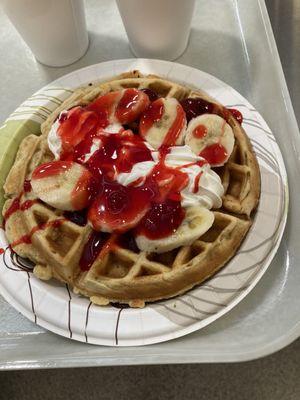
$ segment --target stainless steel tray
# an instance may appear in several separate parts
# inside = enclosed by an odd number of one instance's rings
[[[300,247],[297,242],[300,226],[296,225],[300,218],[300,211],[297,200],[300,196],[300,186],[298,182],[300,147],[299,132],[287,89],[265,5],[263,0],[198,0],[190,42],[187,51],[176,61],[207,71],[231,85],[249,100],[261,113],[275,134],[284,156],[290,184],[290,210],[287,227],[278,253],[268,271],[254,290],[231,312],[206,328],[177,340],[150,346],[134,348],[112,348],[87,345],[68,340],[45,331],[24,318],[0,298],[0,368],[5,369],[110,365],[243,361],[267,355],[285,346],[300,335],[300,298],[299,294],[300,270],[297,265],[300,259]],[[87,14],[91,43],[87,54],[75,64],[65,68],[49,68],[38,64],[16,34],[4,15],[0,13],[0,39],[4,47],[0,64],[3,97],[0,103],[0,117],[3,121],[21,102],[42,86],[60,76],[86,65],[111,59],[132,57],[128,45],[125,33],[115,5],[111,0],[90,0],[87,4]]]

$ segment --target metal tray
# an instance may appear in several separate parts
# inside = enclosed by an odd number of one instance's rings
[[[134,348],[113,348],[87,345],[71,341],[47,332],[24,318],[0,298],[0,369],[13,369],[110,365],[242,361],[264,356],[282,348],[300,335],[300,298],[298,294],[300,282],[300,270],[297,266],[300,255],[297,239],[300,229],[296,222],[300,220],[300,210],[296,201],[300,196],[300,187],[297,183],[300,154],[299,132],[282,70],[264,1],[260,0],[198,0],[189,46],[184,54],[177,61],[211,73],[235,88],[251,102],[263,116],[276,136],[285,160],[291,189],[290,198],[290,210],[287,227],[279,251],[268,271],[254,290],[231,312],[206,328],[177,340],[150,346]],[[87,2],[87,14],[91,43],[87,54],[75,64],[64,68],[48,68],[37,63],[29,51],[22,43],[4,15],[0,13],[0,39],[4,45],[3,54],[0,64],[3,99],[0,106],[0,115],[2,121],[26,98],[42,86],[65,73],[93,63],[112,59],[132,57],[121,21],[114,3],[109,0]]]

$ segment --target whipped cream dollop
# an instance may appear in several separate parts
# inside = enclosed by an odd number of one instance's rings
[[[189,179],[186,187],[181,192],[182,199],[181,201],[182,207],[186,208],[191,206],[200,205],[208,209],[221,207],[222,203],[222,197],[224,190],[220,178],[210,167],[208,163],[200,166],[197,162],[206,160],[194,154],[188,145],[182,146],[175,146],[171,148],[170,152],[166,157],[165,162],[166,166],[179,168],[183,172],[187,174]],[[126,173],[122,173],[117,176],[117,181],[122,185],[127,186],[136,182],[136,186],[142,185],[147,177],[151,172],[153,168],[159,161],[159,152],[152,151],[153,161],[146,161],[135,164],[130,172]]]
[[[48,146],[50,150],[53,154],[55,158],[55,160],[59,160],[61,152],[62,146],[62,142],[60,136],[58,135],[58,131],[60,124],[59,119],[61,118],[62,114],[66,112],[67,111],[63,111],[52,125],[52,126],[48,134],[48,139],[47,137],[48,142]]]

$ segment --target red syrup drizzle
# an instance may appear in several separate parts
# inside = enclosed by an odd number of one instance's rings
[[[188,98],[180,102],[181,106],[182,106],[184,111],[185,111],[187,122],[196,117],[207,113],[209,114],[216,113],[216,109],[213,103],[211,103],[203,99],[199,98]]]
[[[140,119],[139,132],[142,137],[146,137],[148,131],[153,125],[155,123],[161,120],[164,110],[164,104],[162,99],[159,99],[150,104],[150,105]]]
[[[198,165],[200,167],[201,167],[208,163],[205,159],[201,159],[203,160],[200,160],[196,162],[192,162],[182,165],[175,167],[177,169],[182,169],[187,168],[191,166]]]
[[[181,191],[188,183],[188,175],[176,168],[169,167],[165,164],[165,160],[171,149],[167,147],[163,146],[160,149],[159,162],[153,169],[150,177],[146,179],[145,186],[149,185],[156,186],[156,195],[152,202],[150,209],[141,221],[135,228],[135,232],[140,235],[144,235],[150,239],[158,239],[169,236],[175,232],[184,219],[185,212],[181,205]]]
[[[122,234],[119,235],[117,239],[117,243],[119,246],[119,247],[127,249],[133,252],[137,253],[139,252],[139,248],[138,248],[135,240],[134,233],[133,231],[127,231],[126,233]]]
[[[165,108],[163,99],[158,99],[150,104],[150,105],[140,119],[139,132],[141,136],[146,138],[149,130],[153,125],[161,120],[164,116],[164,112]],[[163,147],[164,146],[168,147],[176,145],[176,142],[181,133],[186,121],[185,113],[181,105],[177,103],[176,110],[176,117],[165,136],[163,143]]]
[[[32,190],[31,184],[30,180],[25,180],[24,183],[24,187],[23,185],[24,189],[24,192],[28,193],[29,192]]]
[[[6,211],[4,215],[4,226],[7,220],[8,220],[10,216],[20,209],[20,199],[23,193],[21,195],[14,199],[10,206]]]
[[[4,254],[5,250],[2,248],[0,248],[0,255]]]
[[[226,148],[222,145],[221,144],[221,138],[224,136],[225,132],[226,124],[226,120],[223,120],[221,131],[221,134],[218,142],[213,144],[206,147],[200,152],[200,156],[201,156],[207,160],[211,165],[215,166],[220,165],[226,162],[228,155]]]
[[[29,233],[29,234],[24,235],[20,238],[9,245],[12,247],[12,248],[22,244],[31,244],[32,242],[32,237],[37,231],[41,231],[49,227],[59,228],[65,221],[64,217],[60,219],[52,220],[37,226],[33,227]]]
[[[142,89],[140,90],[142,91],[146,94],[147,94],[148,97],[151,102],[152,102],[158,99],[159,97],[159,96],[154,90],[147,88]]]
[[[150,178],[146,180],[146,185],[150,183],[157,185],[157,192],[156,197],[154,200],[155,203],[164,202],[167,198],[175,201],[181,201],[181,196],[180,192],[188,183],[188,175],[180,170],[179,168],[175,168],[167,166],[165,162],[166,158],[170,151],[169,147],[162,146],[159,151],[159,162],[154,167],[151,174]]]
[[[185,123],[186,122],[185,113],[181,105],[179,103],[176,108],[177,114],[176,112],[176,117],[172,125],[166,135],[164,139],[163,144],[165,146],[175,146],[178,139],[181,133]]]
[[[143,92],[136,89],[128,89],[123,92],[122,97],[118,103],[115,112],[115,117],[120,123],[125,124],[135,121],[139,116],[142,112],[146,110],[150,103],[150,101],[146,93]]]
[[[227,109],[234,117],[237,121],[238,122],[240,123],[238,124],[242,124],[243,120],[243,116],[241,112],[239,110],[235,109]]]
[[[11,217],[11,215],[20,210],[23,211],[27,210],[33,205],[39,202],[40,201],[36,199],[34,200],[28,200],[23,203],[21,203],[21,199],[24,193],[29,193],[31,190],[31,184],[29,180],[25,180],[24,183],[24,189],[20,194],[20,195],[13,200],[11,205],[10,206],[6,211],[4,215],[4,222],[3,224],[5,228],[6,221]]]
[[[90,171],[86,170],[80,177],[76,183],[71,193],[71,201],[72,205],[75,210],[80,210],[88,206],[94,196],[97,192],[97,183]]]
[[[197,193],[199,190],[199,185],[201,177],[203,173],[203,171],[200,171],[197,175],[195,179],[194,184],[193,193]]]
[[[183,220],[185,215],[185,213],[181,205],[180,201],[175,201],[168,198],[165,202],[161,203],[154,204],[150,210],[139,224],[136,229],[137,234],[143,235],[150,239],[158,239],[169,236],[176,231]]]
[[[90,235],[83,249],[83,250],[79,263],[79,265],[82,271],[88,271],[98,256],[105,243],[108,239],[110,235],[107,233],[93,231]]]
[[[76,211],[66,211],[64,212],[64,216],[65,218],[79,226],[85,226],[87,222],[87,209],[82,209],[84,210]]]
[[[103,258],[111,252],[119,247],[117,243],[118,239],[118,234],[114,233],[115,234],[112,234],[104,244],[100,251],[99,255],[98,256],[99,258]]]
[[[26,200],[25,202],[21,203],[19,209],[22,211],[28,210],[30,208],[35,204],[36,204],[40,201],[37,199],[33,199],[35,200]]]
[[[193,131],[193,136],[197,138],[201,138],[200,139],[206,136],[208,132],[206,126],[201,124],[197,126]]]
[[[94,178],[99,179],[104,177],[109,180],[113,180],[116,173],[125,172],[130,172],[134,164],[139,162],[152,160],[151,151],[146,146],[144,141],[139,136],[135,135],[130,131],[126,131],[116,134],[100,134],[96,137],[101,140],[101,146],[91,157],[85,164],[85,165],[94,176]],[[82,163],[84,159],[85,154],[90,151],[92,144],[92,140],[88,139],[75,149],[73,160]]]
[[[201,98],[187,98],[180,102],[186,114],[187,122],[196,117],[205,114],[216,114],[224,118],[228,123],[229,115],[233,115],[236,120],[242,125],[243,119],[243,115],[239,110],[235,109],[231,109],[223,107],[218,107],[212,103]]]
[[[72,161],[54,161],[43,164],[39,166],[34,170],[32,175],[32,179],[41,179],[56,176],[67,171],[71,168],[73,164]]]
[[[208,163],[212,164],[213,165],[219,165],[224,163],[227,158],[228,154],[225,148],[221,144],[217,143],[211,145],[206,147],[205,149],[200,152],[200,156],[206,159]]]

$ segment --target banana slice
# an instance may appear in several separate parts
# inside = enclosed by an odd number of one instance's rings
[[[157,149],[163,145],[168,146],[180,145],[183,144],[186,127],[186,119],[184,110],[178,101],[174,98],[159,98],[159,99],[151,103],[140,119],[139,132],[142,137],[154,148]]]
[[[87,110],[96,112],[102,118],[101,124],[104,129],[111,124],[119,123],[122,124],[127,124],[136,120],[146,110],[150,103],[150,101],[146,93],[140,90],[133,88],[129,88],[118,91],[110,92],[97,98],[94,102],[87,106]],[[117,128],[121,129],[118,125]]]
[[[221,166],[225,164],[229,158],[232,152],[234,144],[234,135],[231,127],[224,119],[217,115],[213,114],[204,114],[191,120],[188,125],[185,139],[185,143],[192,149],[194,153],[203,157],[214,167]]]
[[[186,208],[186,214],[183,221],[175,233],[165,238],[153,240],[141,235],[136,236],[135,240],[139,249],[143,251],[161,253],[166,252],[178,247],[192,244],[197,239],[207,231],[212,225],[214,221],[214,213],[205,208],[197,206]]]
[[[34,170],[32,175],[31,184],[33,191],[38,198],[53,207],[62,210],[71,211],[83,209],[88,205],[94,189],[94,180],[92,175],[86,168],[81,165],[71,161],[54,161],[40,165]]]

